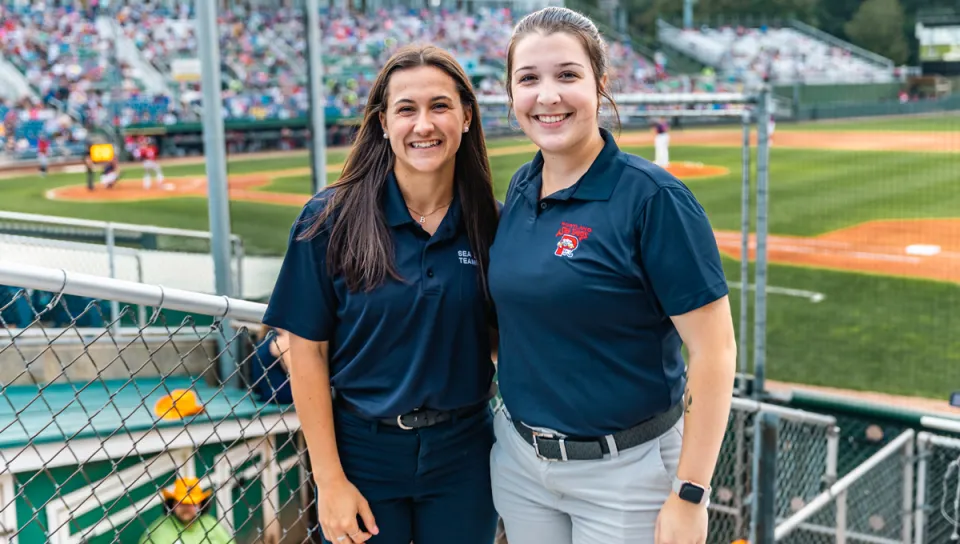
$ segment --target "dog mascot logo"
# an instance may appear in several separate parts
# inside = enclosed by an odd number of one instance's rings
[[[591,235],[592,228],[566,222],[561,222],[561,225],[556,234],[560,238],[556,245],[555,256],[572,257],[574,252],[581,244],[585,240]]]
[[[563,234],[557,244],[555,255],[560,256],[570,257],[580,244],[579,238],[571,234]]]

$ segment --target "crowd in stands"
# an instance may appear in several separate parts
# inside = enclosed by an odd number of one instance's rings
[[[20,152],[34,148],[41,133],[53,141],[53,152],[83,141],[95,126],[124,127],[137,124],[171,124],[200,121],[202,95],[196,77],[175,77],[184,60],[197,62],[198,45],[192,1],[168,6],[130,0],[105,9],[100,2],[23,2],[0,0],[0,54],[22,72],[35,96],[0,102],[0,148]],[[473,13],[407,8],[383,9],[365,15],[332,8],[320,16],[327,118],[355,116],[360,110],[378,67],[402,44],[419,41],[431,42],[454,52],[471,75],[480,95],[502,95],[506,48],[517,15],[506,9],[486,9]],[[226,120],[288,119],[307,116],[309,101],[307,82],[307,36],[300,11],[287,8],[260,10],[240,7],[218,14],[224,114]],[[699,78],[669,77],[665,58],[646,59],[628,45],[610,39],[614,92],[665,92],[733,90],[734,83],[718,80],[712,73]],[[135,46],[143,63],[166,77],[167,87],[148,89],[138,68],[118,59],[117,47]],[[104,27],[115,28],[117,35],[100,32]]]
[[[726,78],[739,81],[762,80],[776,84],[809,83],[858,83],[887,82],[893,79],[893,71],[854,54],[848,49],[819,40],[792,28],[774,28],[764,25],[757,28],[734,27],[677,29],[662,33],[661,37],[673,46],[714,67]]]

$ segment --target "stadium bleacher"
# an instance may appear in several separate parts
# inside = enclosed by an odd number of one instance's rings
[[[659,38],[666,43],[716,70],[721,75],[750,83],[765,80],[775,84],[864,83],[880,83],[894,81],[894,74],[889,65],[872,62],[853,53],[852,49],[822,40],[793,28],[760,26],[756,28],[726,26],[718,28],[705,27],[682,29],[661,22]]]
[[[92,127],[195,122],[201,120],[199,82],[175,77],[174,65],[198,58],[195,16],[189,3],[170,7],[163,3],[128,1],[108,12],[81,2],[47,9],[42,4],[0,0],[0,52],[18,68],[37,96],[0,102],[0,148],[24,158],[34,152],[40,134],[50,137],[54,154],[80,149]],[[432,42],[453,52],[471,75],[480,95],[502,95],[506,46],[518,15],[505,8],[484,8],[472,12],[435,9],[396,8],[360,13],[327,7],[320,18],[327,116],[348,117],[358,115],[378,67],[402,44],[415,41]],[[615,92],[735,92],[768,76],[772,82],[786,82],[799,75],[806,81],[883,81],[888,74],[837,46],[788,28],[722,28],[668,31],[661,38],[713,68],[694,76],[673,76],[662,58],[647,59],[628,44],[608,36]],[[270,10],[238,7],[218,14],[225,119],[249,121],[306,117],[308,111],[306,33],[301,12],[290,8]],[[165,84],[161,91],[146,84],[144,71],[160,73]],[[124,51],[123,61],[117,53],[118,44],[135,45],[136,52]]]
[[[0,47],[42,99],[34,107],[49,108],[54,98],[77,122],[121,126],[139,123],[171,123],[199,120],[199,89],[195,82],[173,80],[171,67],[176,60],[197,57],[194,13],[186,3],[176,10],[151,3],[127,2],[111,14],[79,3],[44,11],[42,5],[0,0],[0,13],[4,22],[0,32]],[[484,9],[473,13],[436,10],[394,8],[361,14],[335,9],[324,12],[321,25],[329,106],[348,116],[359,110],[376,70],[399,45],[413,41],[428,41],[453,51],[472,74],[482,94],[501,94],[505,49],[515,18],[509,9]],[[300,12],[292,9],[264,10],[238,8],[220,13],[220,43],[225,90],[224,103],[228,119],[283,119],[307,114],[306,68],[303,64],[306,34]],[[117,38],[100,33],[104,17],[117,24],[124,38],[136,45],[140,57],[167,77],[168,90],[160,97],[145,91],[136,69],[126,62],[113,62]],[[616,65],[614,69],[623,91],[657,91],[658,71],[650,59],[645,59],[629,47],[614,42]],[[32,148],[36,142],[18,132],[12,137]]]

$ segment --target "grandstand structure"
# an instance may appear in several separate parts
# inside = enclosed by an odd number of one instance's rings
[[[53,6],[19,0],[0,0],[0,145],[0,156],[22,160],[34,159],[40,138],[49,140],[51,159],[83,156],[92,137],[102,136],[132,152],[136,134],[180,134],[159,142],[161,157],[200,152],[201,100],[195,5],[191,2],[134,0],[101,7],[63,1]],[[598,21],[611,47],[614,93],[693,93],[754,92],[759,85],[895,83],[902,74],[891,61],[796,21],[780,27],[677,28],[660,19],[657,36],[664,50],[651,50],[616,32],[617,25]],[[400,44],[426,40],[452,51],[470,75],[480,96],[503,96],[506,44],[515,21],[527,11],[542,7],[543,1],[463,3],[464,8],[442,1],[415,8],[381,0],[363,3],[363,10],[350,9],[335,2],[321,8],[320,20],[326,124],[331,145],[347,143],[377,69]],[[303,146],[309,137],[309,90],[306,58],[307,36],[301,2],[225,2],[218,21],[224,120],[238,134],[270,127],[272,131],[230,149],[235,152]],[[705,68],[697,74],[673,61],[664,51],[678,52]],[[487,128],[493,133],[509,130],[494,113]]]
[[[72,7],[50,6],[16,0],[0,0],[0,77],[5,83],[0,90],[0,148],[15,159],[33,159],[41,136],[50,140],[52,157],[83,155],[90,138],[100,133],[117,143],[138,128],[147,132],[199,124],[201,99],[195,10],[192,2],[115,2],[104,8],[77,2]],[[428,41],[452,51],[471,76],[479,95],[502,95],[506,47],[514,23],[526,10],[537,9],[542,2],[528,1],[503,6],[495,3],[470,4],[468,9],[451,9],[432,2],[430,8],[391,7],[382,2],[368,4],[365,13],[338,7],[323,8],[320,20],[324,71],[325,119],[328,125],[351,122],[361,110],[376,70],[398,46],[415,41]],[[235,5],[220,12],[219,30],[224,113],[227,123],[277,122],[285,128],[306,129],[309,107],[305,18],[301,10],[283,2],[280,8],[262,8],[254,1],[252,7]],[[607,37],[611,51],[613,91],[622,93],[745,92],[743,80],[718,79],[709,74],[702,76],[671,75],[662,54],[641,55],[628,38],[610,31]],[[161,154],[183,154],[183,148],[160,147]],[[127,138],[126,147],[132,149],[132,138]]]
[[[658,37],[662,42],[712,68],[722,77],[753,82],[760,80],[779,85],[839,83],[886,83],[895,81],[896,73],[893,61],[828,35],[800,22],[792,21],[788,26],[774,27],[764,25],[756,27],[737,26],[678,28],[660,19],[658,23]]]

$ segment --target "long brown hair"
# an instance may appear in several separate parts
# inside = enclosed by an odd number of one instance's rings
[[[360,127],[340,177],[324,194],[327,203],[299,239],[310,239],[329,227],[329,243],[326,255],[330,273],[343,275],[350,290],[371,290],[380,285],[389,277],[402,281],[395,267],[393,245],[381,203],[389,171],[393,168],[395,157],[389,141],[383,138],[379,115],[386,110],[388,85],[392,75],[399,70],[428,66],[440,69],[454,81],[463,107],[472,111],[471,129],[464,134],[455,158],[455,178],[462,211],[462,219],[470,242],[471,252],[477,261],[482,291],[487,297],[486,280],[489,250],[496,232],[498,214],[477,99],[471,84],[462,67],[448,52],[431,45],[408,45],[396,52],[380,71],[370,91]]]
[[[592,71],[596,81],[598,97],[605,99],[611,104],[618,128],[621,124],[618,107],[608,89],[603,87],[601,82],[604,75],[608,74],[609,56],[606,44],[595,24],[587,17],[580,13],[564,7],[551,6],[526,15],[515,27],[508,46],[506,65],[506,90],[511,108],[513,103],[512,86],[512,74],[515,46],[521,39],[532,33],[540,33],[547,36],[556,33],[566,33],[578,39],[582,44],[591,64]]]

